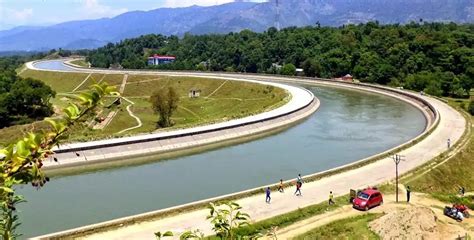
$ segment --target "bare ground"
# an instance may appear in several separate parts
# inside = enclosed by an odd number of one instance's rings
[[[384,213],[384,216],[371,222],[369,227],[383,239],[452,239],[467,234],[474,237],[474,218],[467,218],[462,222],[458,222],[448,217],[444,216],[443,209],[446,204],[432,198],[425,194],[417,193],[412,193],[412,198],[409,204],[405,202],[404,193],[400,195],[400,203],[395,203],[395,195],[388,195],[384,196],[384,204],[368,211],[374,213]],[[278,239],[290,239],[311,230],[325,225],[331,222],[364,214],[365,212],[353,209],[349,204],[340,208],[296,223],[284,228],[277,230]]]

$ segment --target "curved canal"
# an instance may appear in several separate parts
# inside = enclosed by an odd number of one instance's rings
[[[379,153],[408,141],[421,133],[425,126],[425,120],[422,113],[416,108],[404,102],[386,96],[353,90],[325,87],[306,86],[321,100],[321,108],[305,121],[281,133],[254,141],[187,156],[135,166],[117,168],[69,176],[56,177],[42,189],[36,190],[29,186],[22,187],[19,192],[30,202],[20,205],[22,225],[19,230],[27,237],[43,234],[168,207],[234,192],[276,182],[281,178],[286,179],[294,178],[299,172],[304,175],[334,168]]]

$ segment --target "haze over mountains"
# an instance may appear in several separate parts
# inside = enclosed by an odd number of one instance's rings
[[[222,5],[207,7],[194,6],[183,8],[164,8],[148,11],[135,11],[122,14],[112,18],[105,18],[94,20],[72,21],[46,27],[18,27],[10,30],[0,31],[0,51],[23,51],[48,50],[53,48],[78,49],[99,47],[107,43],[151,33],[169,35],[182,35],[187,32],[195,34],[236,32],[245,29],[250,29],[254,31],[263,31],[275,25],[276,13],[276,7],[275,0],[263,3],[255,3],[239,1]],[[474,23],[474,0],[280,0],[280,25],[284,27],[313,25],[317,22],[324,26],[338,26],[351,23],[360,23],[377,20],[381,23],[405,23],[422,19],[426,22],[452,21],[459,23]]]

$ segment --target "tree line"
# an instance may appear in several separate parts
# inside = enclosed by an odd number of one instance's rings
[[[0,58],[0,128],[6,127],[17,124],[29,123],[51,115],[53,111],[50,99],[54,97],[55,93],[51,88],[40,81],[29,78],[25,79],[22,78],[17,75],[16,68],[25,62],[40,57],[45,57],[41,54],[37,56],[17,56]]]
[[[412,23],[404,25],[381,25],[376,22],[370,22],[365,24],[330,27],[312,26],[300,28],[292,27],[278,31],[273,27],[262,33],[245,30],[238,33],[198,35],[185,34],[181,39],[176,36],[146,35],[132,39],[127,39],[115,44],[110,43],[89,53],[87,59],[94,67],[107,68],[114,64],[119,64],[126,68],[152,68],[182,70],[232,71],[258,73],[275,73],[294,74],[294,68],[303,68],[305,76],[331,78],[351,74],[356,78],[364,82],[393,85],[424,92],[438,96],[446,96],[465,97],[474,86],[474,24],[436,23]],[[174,63],[160,66],[147,66],[146,58],[154,53],[174,55],[178,58]]]

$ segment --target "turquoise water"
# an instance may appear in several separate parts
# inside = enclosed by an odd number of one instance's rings
[[[276,182],[281,178],[286,179],[294,178],[299,172],[304,175],[333,168],[379,153],[405,142],[421,133],[425,126],[425,119],[420,111],[407,103],[385,96],[350,90],[322,87],[308,87],[321,101],[321,108],[304,122],[276,135],[241,144],[187,156],[135,166],[111,169],[78,175],[53,178],[43,189],[36,190],[26,185],[19,191],[30,201],[20,206],[22,225],[20,231],[27,237],[58,231],[93,223],[164,208]]]

